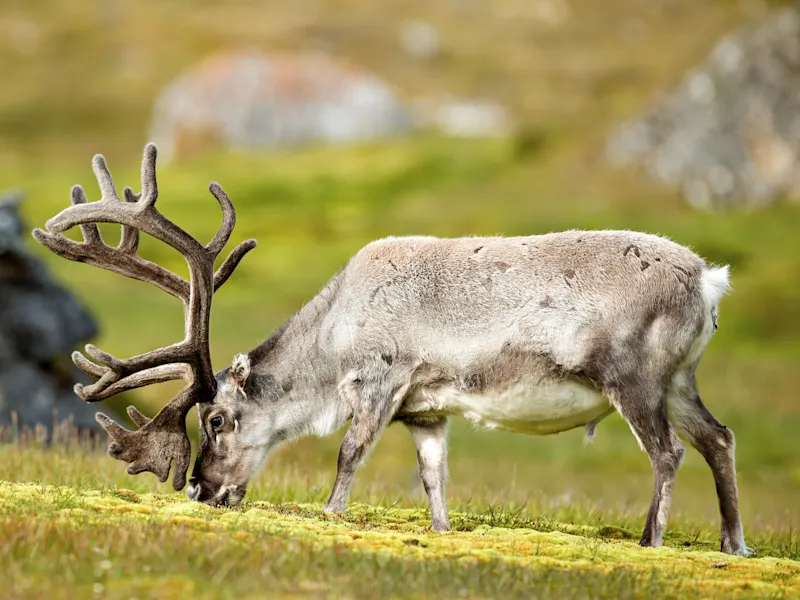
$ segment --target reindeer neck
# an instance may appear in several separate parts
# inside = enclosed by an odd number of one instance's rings
[[[351,410],[337,392],[339,374],[337,361],[325,353],[319,342],[318,332],[332,300],[336,277],[324,290],[283,325],[273,336],[249,353],[252,366],[252,385],[256,398],[264,403],[277,402],[286,407],[280,410],[281,429],[285,430],[286,439],[291,439],[306,435],[325,436],[340,428],[351,417]]]

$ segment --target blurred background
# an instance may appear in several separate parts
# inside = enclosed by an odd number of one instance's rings
[[[707,406],[736,433],[744,525],[764,531],[800,524],[800,231],[800,10],[793,3],[756,0],[552,0],[323,1],[123,0],[4,0],[0,14],[0,188],[9,190],[0,202],[0,424],[16,428],[73,416],[78,426],[92,428],[95,407],[85,406],[70,391],[79,376],[69,362],[69,352],[89,340],[120,357],[135,354],[182,339],[183,325],[179,303],[157,289],[47,254],[28,234],[69,203],[70,185],[83,183],[91,201],[100,197],[89,164],[94,153],[104,153],[118,185],[137,188],[142,146],[151,140],[159,144],[160,210],[200,239],[210,239],[219,224],[219,208],[207,191],[209,181],[219,181],[236,204],[239,219],[233,242],[254,236],[260,242],[215,300],[211,347],[216,368],[259,343],[301,306],[366,242],[386,235],[523,235],[573,228],[628,228],[667,235],[713,261],[731,265],[733,292],[722,301],[720,327],[702,360],[697,379]],[[450,497],[455,508],[505,503],[540,511],[578,506],[641,518],[651,495],[650,465],[623,422],[615,415],[600,424],[594,444],[584,447],[582,430],[544,438],[472,430],[462,422],[452,424]],[[253,498],[289,501],[318,500],[329,492],[342,432],[323,440],[304,440],[274,454],[251,493]],[[402,427],[392,427],[357,478],[353,500],[424,505],[411,438]],[[135,489],[159,489],[152,475],[129,478],[120,462],[81,455],[61,455],[62,467],[45,473],[18,453],[0,460],[0,479],[107,477]],[[718,521],[713,479],[701,458],[690,449],[678,479],[673,511],[705,527]],[[165,384],[111,401],[112,410],[133,402],[152,415],[176,389]],[[176,252],[145,239],[141,254],[183,275],[185,268]]]

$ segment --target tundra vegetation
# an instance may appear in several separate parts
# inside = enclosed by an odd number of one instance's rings
[[[449,496],[452,533],[433,533],[409,434],[391,426],[358,476],[343,519],[323,517],[322,508],[333,480],[341,436],[303,440],[273,456],[238,508],[216,509],[188,501],[148,475],[130,476],[98,446],[63,440],[47,450],[34,439],[0,445],[0,585],[7,598],[65,598],[330,596],[337,597],[798,597],[800,561],[800,410],[796,390],[800,388],[798,205],[780,204],[757,214],[693,213],[676,193],[653,186],[631,172],[613,172],[602,166],[602,142],[612,122],[645,105],[646,95],[677,80],[739,17],[735,3],[680,1],[666,14],[642,16],[651,34],[633,51],[604,27],[630,10],[630,1],[605,5],[575,0],[572,17],[557,31],[533,35],[520,21],[495,42],[480,43],[495,25],[481,15],[453,21],[430,14],[450,44],[451,67],[434,78],[452,89],[466,89],[487,77],[487,65],[504,65],[492,75],[505,83],[528,127],[513,139],[490,141],[446,140],[430,137],[345,150],[316,149],[291,154],[209,155],[160,168],[160,186],[170,194],[163,210],[201,240],[209,240],[219,224],[218,211],[201,186],[214,178],[223,184],[241,216],[234,243],[255,236],[261,245],[248,256],[215,304],[211,336],[214,365],[228,365],[234,353],[253,346],[308,300],[357,248],[385,234],[520,235],[574,228],[625,228],[665,234],[714,262],[731,265],[732,293],[721,301],[720,326],[702,360],[697,377],[705,403],[737,436],[737,465],[745,538],[758,555],[750,560],[719,554],[718,511],[713,484],[702,458],[690,450],[677,478],[664,548],[643,550],[637,545],[650,495],[650,465],[625,424],[614,414],[599,425],[594,443],[584,447],[582,430],[542,438],[473,430],[458,421],[451,427]],[[136,183],[145,117],[156,88],[143,85],[136,68],[157,70],[161,82],[208,48],[207,25],[220,22],[220,5],[198,6],[184,28],[173,28],[177,3],[143,2],[130,9],[148,40],[170,39],[166,50],[153,43],[130,46],[130,31],[122,26],[96,30],[87,7],[51,2],[15,4],[14,18],[45,23],[35,78],[29,64],[3,45],[0,63],[17,84],[4,92],[0,170],[3,186],[27,189],[26,218],[39,225],[66,205],[71,184],[92,181],[86,157],[101,150],[113,164],[118,186]],[[181,339],[180,305],[146,286],[64,261],[34,248],[97,315],[105,330],[97,344],[120,357]],[[277,24],[292,21],[276,7],[274,32],[265,34],[255,6],[226,12],[224,28],[248,42],[263,34],[290,44]],[[339,49],[379,71],[390,50],[375,51],[381,40],[355,35]],[[166,384],[115,400],[117,408],[133,402],[151,415],[179,386]],[[144,237],[142,254],[185,275],[181,257]],[[401,83],[414,91],[431,85],[427,72],[415,66]],[[67,70],[45,67],[59,54],[71,56]],[[459,49],[478,43],[488,51],[481,59]],[[401,19],[401,9],[382,9],[378,20]],[[134,72],[118,72],[123,48]],[[547,69],[555,56],[565,60],[564,70]],[[48,94],[38,93],[34,81],[48,80]],[[73,75],[96,71],[90,82]]]

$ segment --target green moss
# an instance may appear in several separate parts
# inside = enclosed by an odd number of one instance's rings
[[[632,533],[618,527],[608,526],[604,526],[597,529],[597,535],[602,538],[607,539],[634,539],[636,536]]]
[[[109,491],[109,494],[127,501],[134,503],[140,503],[141,501],[138,495],[134,492],[130,490],[124,489],[115,489]]]
[[[621,569],[643,582],[658,572],[670,586],[684,586],[688,580],[699,589],[717,596],[757,589],[769,594],[800,593],[800,562],[768,556],[746,559],[709,551],[671,547],[641,548],[626,531],[607,526],[596,528],[584,526],[582,535],[557,530],[539,531],[526,527],[494,527],[464,513],[453,514],[453,519],[472,526],[469,531],[431,532],[426,512],[419,509],[388,509],[353,503],[341,518],[324,516],[318,504],[278,506],[263,502],[248,502],[234,509],[220,509],[186,501],[176,495],[134,494],[138,502],[130,502],[131,493],[117,489],[104,492],[88,490],[79,492],[61,487],[19,483],[0,484],[1,519],[7,520],[36,511],[34,519],[62,531],[77,535],[94,527],[126,528],[146,524],[189,534],[203,548],[213,547],[221,535],[227,542],[247,546],[258,540],[273,539],[285,544],[301,543],[321,552],[329,549],[413,561],[444,560],[479,564],[487,561],[534,569],[548,568],[585,573],[607,574]]]

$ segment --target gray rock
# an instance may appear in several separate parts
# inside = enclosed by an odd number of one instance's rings
[[[9,364],[15,357],[15,350],[12,346],[10,337],[0,331],[0,365],[5,364]]]
[[[28,231],[18,212],[21,194],[0,198],[0,425],[10,424],[12,412],[17,414],[19,424],[25,426],[52,425],[55,419],[73,418],[75,425],[83,429],[97,429],[94,417],[95,409],[77,398],[72,389],[75,382],[87,382],[87,377],[70,363],[69,354],[76,346],[98,334],[96,322],[68,291],[50,277],[43,263],[25,249],[22,238]]]
[[[9,255],[24,255],[24,250],[21,243],[22,227],[22,223],[18,215],[18,207],[23,198],[23,193],[16,191],[6,191],[0,198],[0,256]]]
[[[800,197],[800,81],[800,9],[788,8],[769,16],[761,25],[736,31],[720,40],[702,64],[688,72],[679,86],[667,94],[653,107],[618,128],[607,141],[606,156],[614,165],[641,163],[650,176],[681,189],[687,201],[693,206],[706,209],[763,206],[781,196]]]
[[[415,116],[418,124],[422,127],[434,129],[446,135],[456,137],[504,137],[510,135],[514,129],[512,119],[507,109],[499,103],[470,99],[462,99],[444,96],[430,96],[416,99],[413,104]]]
[[[205,144],[220,144],[225,147],[239,149],[297,146],[316,142],[345,144],[401,135],[411,130],[411,118],[388,84],[378,77],[322,55],[269,55],[254,51],[240,51],[213,55],[168,84],[156,99],[151,119],[150,138],[159,145],[161,159],[196,151]]]

